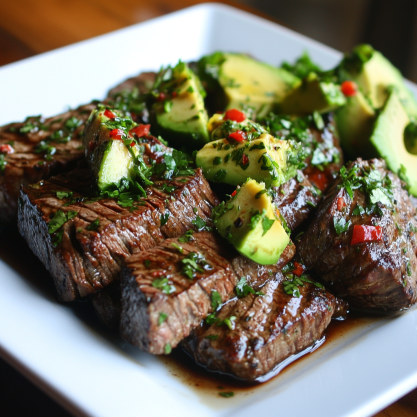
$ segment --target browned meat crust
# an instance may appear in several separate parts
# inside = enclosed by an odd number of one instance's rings
[[[324,282],[333,293],[347,300],[351,306],[370,309],[399,310],[408,306],[416,301],[417,258],[415,254],[417,247],[415,231],[417,226],[415,209],[412,204],[398,177],[394,174],[386,170],[385,162],[379,160],[363,161],[359,159],[353,163],[362,168],[369,168],[372,164],[383,176],[387,175],[391,179],[395,202],[394,210],[378,203],[383,215],[372,214],[354,215],[353,210],[359,205],[366,207],[366,195],[361,191],[356,189],[352,201],[347,194],[346,189],[342,187],[340,179],[335,182],[319,207],[316,216],[306,231],[297,247],[298,252],[306,266],[320,279]],[[383,240],[379,242],[369,242],[358,245],[350,245],[354,225],[380,225],[383,231]],[[334,221],[343,217],[351,223],[349,230],[339,235],[335,232]],[[348,205],[341,213],[336,206],[341,196]]]
[[[18,216],[19,231],[26,239],[31,249],[44,264],[54,279],[59,297],[66,302],[94,293],[117,279],[122,261],[133,253],[150,248],[162,242],[165,238],[182,235],[189,229],[196,229],[192,222],[198,216],[210,224],[212,207],[218,204],[217,198],[211,190],[200,169],[195,170],[195,176],[179,177],[167,182],[176,189],[170,195],[161,190],[163,181],[155,181],[154,186],[147,188],[147,198],[143,198],[134,208],[123,207],[113,199],[89,199],[92,184],[88,170],[78,169],[69,174],[56,177],[22,188]],[[76,216],[63,225],[62,243],[54,246],[48,230],[48,223],[58,210],[78,212]],[[73,192],[72,197],[61,199],[57,198],[57,191]],[[88,230],[89,226],[99,218],[99,226],[97,230]],[[161,216],[169,214],[166,224],[161,227]]]

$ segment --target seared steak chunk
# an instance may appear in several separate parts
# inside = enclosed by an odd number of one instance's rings
[[[272,279],[294,254],[294,244],[288,246],[277,265],[263,266],[238,255],[228,243],[213,233],[202,232],[194,234],[190,242],[181,242],[182,239],[169,239],[152,249],[134,254],[126,260],[121,275],[122,299],[122,313],[120,327],[121,334],[126,340],[142,349],[154,354],[168,353],[174,347],[210,314],[233,295],[233,291],[242,274],[247,275],[249,284],[259,286]],[[198,269],[192,268],[193,275],[185,273],[193,258]]]
[[[358,159],[344,170],[326,195],[315,217],[298,244],[298,253],[304,263],[316,277],[324,282],[333,293],[347,300],[351,306],[369,309],[399,310],[408,306],[416,301],[417,294],[416,281],[417,277],[416,240],[417,222],[415,218],[416,212],[398,177],[394,174],[386,170],[385,162],[378,160],[363,161]],[[357,240],[358,232],[362,233],[362,240]]]
[[[195,175],[177,178],[165,181],[155,181],[153,186],[147,188],[147,197],[131,203],[130,205],[116,199],[91,197],[92,181],[88,170],[78,169],[69,174],[56,177],[22,188],[18,216],[19,231],[26,239],[31,249],[39,258],[54,278],[59,297],[66,302],[93,293],[112,283],[118,277],[122,261],[133,253],[150,248],[162,242],[165,238],[182,235],[189,229],[198,230],[193,223],[199,216],[204,222],[211,223],[211,208],[219,203],[199,169],[195,170]],[[163,191],[164,184],[169,189],[173,188],[172,192]]]
[[[321,191],[314,187],[302,172],[298,171],[297,176],[291,179],[279,187],[275,189],[276,193],[274,200],[276,206],[285,220],[289,229],[293,231],[306,221],[321,199]]]
[[[335,298],[326,291],[308,283],[300,288],[300,297],[295,297],[286,293],[282,282],[284,278],[282,274],[276,274],[275,278],[264,285],[261,290],[264,295],[250,294],[243,298],[235,299],[224,305],[217,316],[219,321],[210,325],[202,324],[181,344],[196,362],[210,370],[225,373],[246,381],[255,381],[272,371],[279,363],[293,355],[301,352],[319,340],[330,321],[335,307]]]
[[[8,124],[0,128],[0,222],[14,221],[16,217],[20,185],[27,185],[71,169],[75,167],[78,160],[83,157],[85,151],[82,147],[81,136],[84,124],[95,105],[89,104],[51,118],[43,119],[39,116],[28,117],[24,122]]]

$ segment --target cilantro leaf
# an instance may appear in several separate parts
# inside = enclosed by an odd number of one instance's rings
[[[212,290],[211,295],[211,304],[213,311],[217,311],[221,305],[222,304],[222,300],[221,296],[218,291],[214,290]]]
[[[86,230],[93,231],[94,231],[98,230],[100,223],[100,219],[98,218],[96,219],[86,227]]]
[[[346,222],[346,219],[342,217],[341,219],[337,220],[335,216],[333,219],[334,223],[334,227],[337,234],[339,235],[342,233],[346,232],[351,224],[351,221]]]
[[[236,293],[239,298],[245,297],[250,294],[261,295],[259,296],[265,295],[261,292],[255,292],[255,290],[247,284],[247,278],[245,277],[241,277],[235,288]]]

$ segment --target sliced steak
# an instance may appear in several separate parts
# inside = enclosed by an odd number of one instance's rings
[[[0,145],[2,150],[0,156],[0,222],[6,222],[15,221],[17,210],[17,203],[21,184],[26,185],[39,181],[69,170],[75,167],[77,162],[83,157],[85,151],[82,147],[81,136],[84,124],[95,105],[89,104],[51,118],[43,119],[39,116],[28,117],[24,122],[9,124],[0,128]]]
[[[195,170],[195,176],[178,177],[168,181],[155,181],[152,187],[147,188],[147,197],[141,199],[130,207],[113,199],[89,198],[93,186],[88,169],[78,169],[66,175],[59,176],[22,188],[19,207],[18,219],[19,231],[26,239],[30,247],[43,263],[54,278],[59,297],[66,302],[93,293],[108,285],[118,278],[122,261],[133,253],[148,249],[162,242],[165,238],[182,235],[189,229],[197,230],[193,222],[199,216],[203,221],[211,223],[211,208],[219,203],[199,169]],[[47,231],[51,229],[51,220],[56,215],[65,218],[72,217],[52,235]],[[162,190],[163,183],[175,189],[169,194]],[[63,193],[68,193],[68,197],[62,197]]]
[[[193,235],[193,241],[182,243],[176,239],[169,239],[147,251],[136,253],[127,259],[121,274],[122,300],[122,311],[120,329],[122,337],[134,345],[153,354],[166,354],[174,347],[207,317],[213,310],[212,293],[216,290],[223,303],[229,300],[238,281],[243,273],[247,278],[249,284],[260,286],[271,279],[294,256],[294,244],[288,246],[277,265],[263,266],[238,255],[228,243],[213,233],[201,232]],[[184,267],[191,253],[197,254],[206,262],[206,266],[200,265],[201,270],[191,279],[184,274]]]
[[[368,309],[397,310],[405,308],[416,301],[417,294],[416,281],[417,277],[416,240],[417,223],[415,217],[416,211],[397,176],[386,170],[385,162],[376,159],[368,161],[358,160],[348,166],[348,171],[356,165],[358,172],[354,178],[363,178],[365,172],[377,172],[391,184],[393,196],[392,208],[377,201],[373,213],[369,213],[371,206],[370,195],[375,200],[382,191],[377,189],[373,194],[365,193],[364,188],[353,190],[353,199],[349,197],[345,184],[340,176],[330,189],[319,207],[316,215],[298,244],[298,253],[304,263],[318,279],[322,280],[334,294],[348,301],[351,306]],[[354,226],[362,225],[382,227],[382,239],[351,245]],[[368,213],[358,214],[359,207],[368,208]],[[347,224],[345,232],[343,226],[337,233],[335,224],[342,226]]]
[[[321,191],[314,187],[311,183],[301,171],[298,171],[297,176],[284,183],[280,187],[275,189],[275,194],[274,203],[284,218],[290,230],[293,231],[306,221],[315,209],[321,199],[322,194]]]
[[[228,374],[246,381],[254,381],[259,380],[268,373],[273,371],[280,363],[291,356],[303,351],[320,340],[331,319],[335,306],[335,298],[326,291],[308,283],[300,288],[300,297],[295,297],[286,293],[282,283],[284,276],[278,272],[273,280],[266,283],[262,288],[263,296],[252,294],[240,299],[234,299],[222,307],[217,317],[220,321],[211,325],[202,324],[181,344],[196,362],[210,370]],[[225,319],[231,320],[225,323]]]
[[[112,100],[116,97],[121,93],[126,92],[131,92],[135,89],[137,89],[139,94],[143,94],[149,91],[152,87],[154,83],[156,76],[156,72],[143,72],[138,75],[134,77],[129,78],[109,90],[106,100]]]

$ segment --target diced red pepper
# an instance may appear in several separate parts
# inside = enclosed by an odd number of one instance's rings
[[[107,108],[104,112],[104,116],[108,117],[110,119],[114,119],[116,116],[113,112],[108,109]]]
[[[231,109],[226,111],[224,116],[223,119],[226,120],[230,120],[235,121],[239,123],[244,121],[246,118],[246,114],[236,109]]]
[[[246,135],[243,131],[239,130],[236,131],[231,133],[230,134],[227,139],[231,139],[238,142],[244,142],[242,141],[246,140]]]
[[[352,239],[350,244],[353,245],[362,243],[367,242],[378,241],[382,241],[382,226],[359,225],[355,225],[353,229]]]
[[[130,130],[130,133],[132,133],[136,134],[137,137],[142,138],[140,137],[145,137],[149,135],[151,125],[149,124],[141,124]]]
[[[338,211],[342,211],[347,205],[343,197],[339,197],[337,203],[337,209]]]
[[[112,129],[110,132],[109,136],[113,139],[120,140],[122,140],[122,138],[124,135],[124,131],[121,129]]]
[[[295,269],[291,272],[295,275],[299,277],[303,274],[304,270],[304,266],[297,262],[294,262],[294,265]]]
[[[92,152],[96,147],[96,143],[92,141],[90,141],[89,144],[88,149],[89,147],[89,152]]]
[[[249,164],[249,159],[247,155],[245,154],[243,154],[242,157],[242,164],[245,165]]]
[[[160,92],[158,96],[157,100],[160,102],[164,101],[166,99],[166,95],[164,93]]]
[[[344,81],[341,85],[341,90],[343,94],[347,97],[355,96],[357,93],[358,89],[357,84],[353,81]]]
[[[321,190],[319,191],[325,191],[329,183],[329,179],[322,172],[317,169],[313,169],[315,170],[311,173],[307,175],[308,179],[318,188]]]
[[[0,146],[0,153],[6,154],[10,154],[14,153],[14,149],[11,145],[7,144],[4,144]]]
[[[231,195],[231,197],[234,197],[236,195],[237,191],[236,189]]]
[[[172,97],[174,98],[178,96],[178,93],[175,91],[172,92]]]
[[[133,139],[130,144],[130,147],[134,147],[136,144],[136,143]]]

